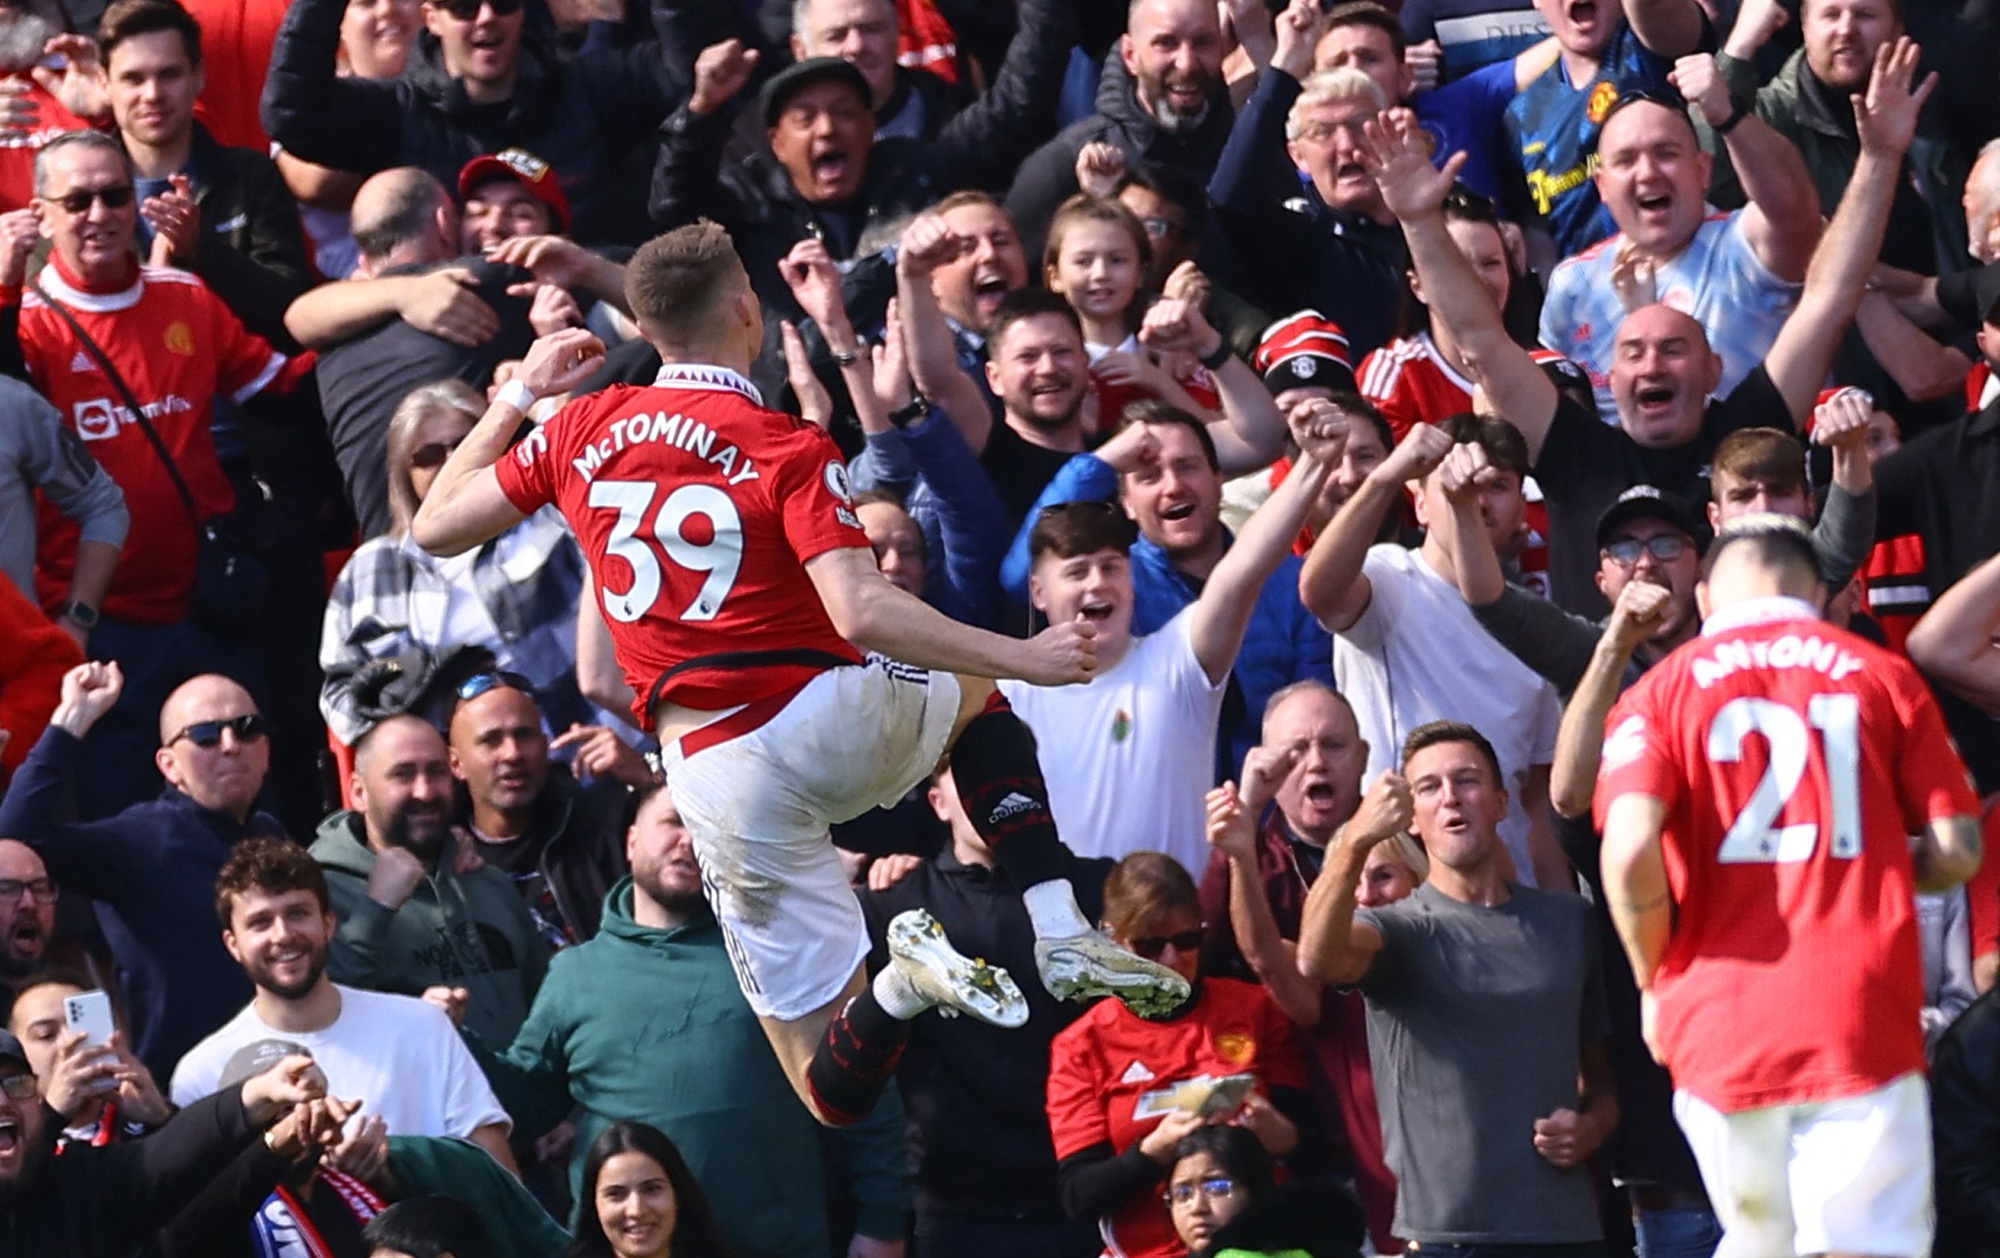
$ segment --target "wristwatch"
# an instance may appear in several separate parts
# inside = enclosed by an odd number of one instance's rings
[[[58,617],[67,619],[86,631],[94,629],[99,622],[100,614],[97,609],[80,601],[72,600],[65,603],[59,608]]]
[[[1212,372],[1220,369],[1233,355],[1233,349],[1227,338],[1223,337],[1219,340],[1217,348],[1209,354],[1201,357],[1199,361],[1202,366]]]
[[[904,427],[928,414],[932,408],[930,400],[920,392],[913,392],[911,400],[903,406],[891,411],[887,417],[890,423],[897,427]]]

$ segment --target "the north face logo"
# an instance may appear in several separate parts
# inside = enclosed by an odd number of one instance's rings
[[[1033,800],[1018,792],[1011,792],[997,804],[989,815],[989,822],[996,825],[1014,816],[1037,809],[1039,805]]]

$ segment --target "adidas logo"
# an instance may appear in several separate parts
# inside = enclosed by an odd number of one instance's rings
[[[1018,792],[1011,792],[998,803],[989,815],[989,824],[997,824],[1022,813],[1037,809],[1039,805],[1033,800]]]
[[[95,362],[83,351],[78,349],[68,367],[72,374],[90,373],[96,370]]]
[[[1134,1061],[1128,1068],[1121,1077],[1120,1082],[1124,1084],[1132,1084],[1152,1081],[1156,1076],[1142,1063]]]

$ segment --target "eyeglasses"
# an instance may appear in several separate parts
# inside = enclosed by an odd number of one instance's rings
[[[1678,559],[1688,549],[1689,543],[1686,538],[1676,534],[1661,534],[1647,539],[1622,538],[1611,541],[1603,549],[1603,553],[1620,566],[1628,568],[1636,565],[1643,553],[1650,553],[1655,560],[1664,563]]]
[[[1133,937],[1127,941],[1130,950],[1145,960],[1158,960],[1170,943],[1177,952],[1185,954],[1197,950],[1201,945],[1204,937],[1202,928],[1198,928],[1170,935]]]
[[[68,214],[79,215],[87,213],[94,202],[100,201],[109,209],[120,209],[132,204],[135,197],[134,187],[121,184],[95,189],[78,190],[64,195],[43,199],[62,207]]]
[[[500,670],[479,673],[468,679],[458,687],[456,694],[459,701],[469,702],[497,688],[505,687],[531,694],[534,690],[533,683],[519,673]]]
[[[8,1098],[19,1101],[31,1100],[39,1096],[39,1085],[35,1075],[29,1073],[9,1076],[0,1080],[0,1089]]]
[[[428,443],[415,449],[409,457],[411,466],[416,469],[431,470],[442,466],[461,443],[463,439],[446,442],[438,442]]]
[[[1163,1198],[1171,1205],[1183,1206],[1191,1203],[1197,1195],[1210,1200],[1230,1197],[1240,1188],[1236,1180],[1226,1176],[1210,1176],[1195,1182],[1187,1182],[1170,1185],[1163,1194]]]
[[[0,879],[0,904],[16,903],[25,891],[36,903],[44,905],[55,903],[58,893],[56,885],[52,879],[46,877],[28,881],[9,879]]]
[[[525,0],[438,0],[438,6],[460,21],[475,21],[483,7],[490,7],[495,15],[503,17],[513,15],[522,9]]]
[[[268,724],[260,714],[250,713],[227,719],[203,721],[189,724],[167,741],[168,746],[184,738],[205,749],[219,745],[225,730],[234,733],[239,742],[252,742],[262,740],[268,732]]]

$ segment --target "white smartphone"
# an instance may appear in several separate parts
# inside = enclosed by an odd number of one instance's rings
[[[64,1002],[65,1022],[69,1030],[86,1032],[86,1047],[97,1047],[107,1044],[115,1029],[110,998],[104,990],[91,990],[69,997]]]

